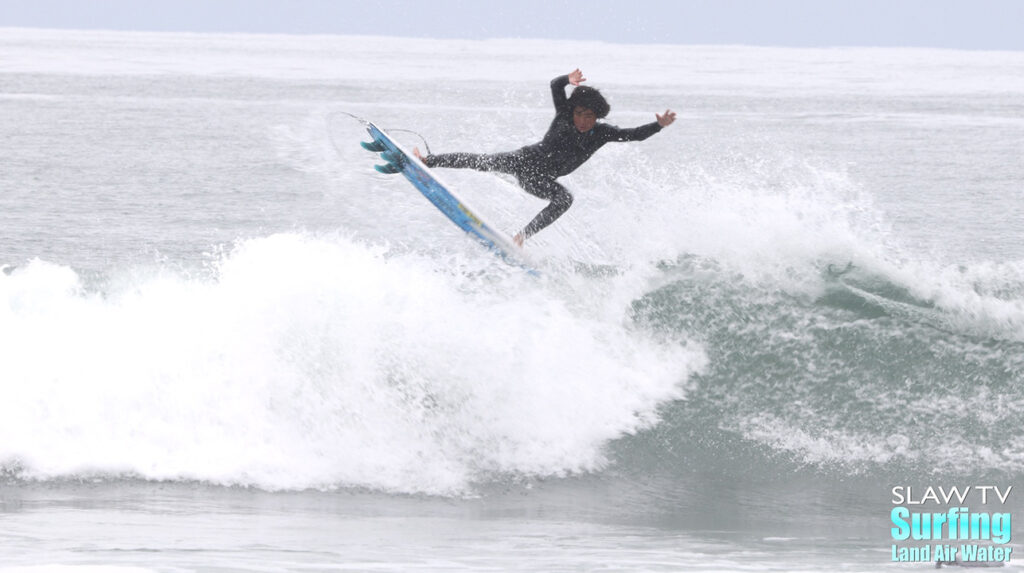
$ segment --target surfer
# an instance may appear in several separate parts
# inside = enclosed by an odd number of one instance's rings
[[[417,148],[413,153],[429,167],[466,168],[512,174],[523,189],[532,195],[549,201],[548,205],[513,238],[518,247],[527,239],[552,223],[568,210],[573,202],[573,196],[557,179],[572,172],[585,162],[601,147],[608,142],[645,140],[674,122],[676,114],[669,109],[660,115],[655,113],[656,121],[633,128],[621,128],[596,121],[608,115],[611,108],[598,89],[579,85],[586,80],[578,68],[569,74],[557,77],[550,82],[556,115],[542,141],[513,151],[493,154],[459,153],[434,154],[423,157]],[[575,87],[570,96],[566,98],[565,87],[570,84]]]

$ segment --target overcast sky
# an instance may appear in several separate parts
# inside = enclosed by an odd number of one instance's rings
[[[729,44],[790,46],[913,46],[973,49],[1024,50],[1024,0],[502,0],[99,0],[0,0],[0,27],[31,27],[93,29],[311,34],[361,34],[445,38],[556,38],[624,43]]]

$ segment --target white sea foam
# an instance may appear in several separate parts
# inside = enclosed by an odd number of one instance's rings
[[[678,345],[656,342],[625,324],[620,316],[601,316],[554,298],[531,278],[523,278],[515,292],[438,271],[416,253],[391,256],[384,250],[340,237],[320,238],[289,234],[242,242],[220,263],[214,279],[194,280],[165,275],[133,280],[104,295],[84,292],[72,270],[37,260],[0,279],[3,316],[0,327],[5,356],[0,409],[0,460],[18,463],[24,476],[38,478],[123,473],[151,479],[189,479],[272,488],[359,486],[392,491],[446,493],[465,491],[475,480],[503,475],[546,476],[599,469],[607,441],[655,423],[658,404],[682,396],[689,373],[701,364],[700,353]]]

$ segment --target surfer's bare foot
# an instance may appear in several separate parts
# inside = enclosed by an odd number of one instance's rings
[[[413,150],[413,155],[418,159],[422,161],[424,160],[424,156],[422,156],[418,148],[419,147],[414,147]]]
[[[523,247],[524,242],[524,238],[522,234],[523,233],[518,233],[513,237],[513,241],[519,248]]]

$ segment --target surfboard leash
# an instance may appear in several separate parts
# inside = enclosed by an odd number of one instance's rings
[[[399,128],[386,128],[385,131],[390,132],[402,132],[411,134],[417,136],[423,143],[427,155],[432,155],[429,144],[424,136],[417,132],[409,129]],[[361,123],[364,127],[369,125],[369,121],[359,116],[343,110],[339,110],[333,113],[339,114],[343,114]]]
[[[399,128],[389,128],[384,131],[393,132],[403,132],[412,134],[420,138],[426,150],[426,155],[431,155],[430,147],[426,139],[420,134],[412,130]]]

